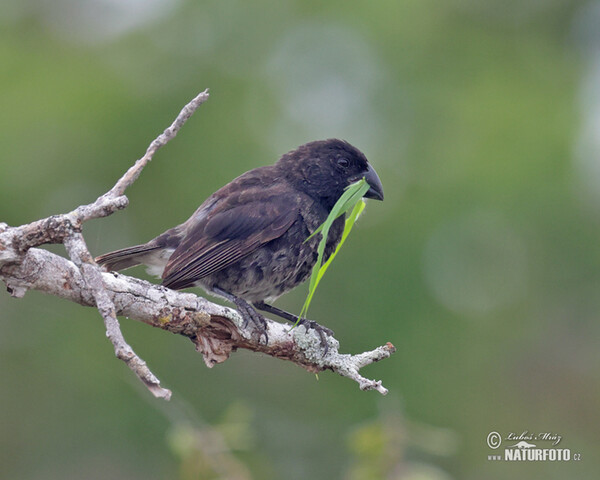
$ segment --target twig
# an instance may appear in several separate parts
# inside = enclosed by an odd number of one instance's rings
[[[113,345],[116,357],[125,362],[129,368],[133,371],[152,393],[155,397],[169,400],[171,396],[171,391],[160,386],[160,381],[149,369],[144,361],[138,356],[124,339],[117,316],[115,306],[106,289],[102,277],[102,273],[91,256],[81,233],[75,233],[65,239],[64,245],[72,261],[78,268],[84,282],[94,298],[94,302],[104,321],[107,336]]]
[[[171,125],[150,144],[144,156],[137,161],[119,180],[111,190],[106,195],[115,198],[123,195],[125,190],[138,178],[142,170],[152,159],[157,150],[173,139],[181,128],[197,109],[201,105],[209,98],[208,88],[198,95],[184,107]]]

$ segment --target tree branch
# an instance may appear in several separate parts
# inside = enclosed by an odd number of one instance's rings
[[[185,122],[208,97],[207,89],[185,106],[172,124],[150,144],[145,154],[119,180],[112,189],[91,204],[81,206],[69,213],[50,217],[14,228],[0,222],[0,277],[13,297],[21,297],[29,290],[37,290],[87,306],[96,306],[104,320],[107,335],[114,347],[116,356],[127,364],[155,396],[169,400],[172,392],[163,388],[142,359],[137,356],[122,335],[117,316],[122,315],[189,338],[203,356],[206,365],[210,367],[223,362],[239,347],[293,362],[312,372],[330,370],[356,381],[362,390],[376,390],[385,395],[387,391],[380,382],[364,378],[358,373],[362,367],[390,356],[396,349],[389,343],[372,351],[356,355],[339,354],[339,341],[331,337],[327,338],[329,348],[325,355],[319,336],[313,331],[299,327],[293,329],[267,318],[268,344],[264,344],[252,325],[244,326],[240,315],[233,309],[215,304],[193,294],[177,292],[142,280],[115,273],[105,273],[95,264],[81,233],[81,224],[90,219],[106,216],[128,205],[124,192],[139,176],[143,168],[153,157],[156,151],[174,137]],[[35,247],[48,243],[64,243],[71,261]]]

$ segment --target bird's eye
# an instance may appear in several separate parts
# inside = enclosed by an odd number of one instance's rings
[[[346,169],[349,165],[349,161],[345,158],[342,157],[337,159],[337,164],[339,168]]]

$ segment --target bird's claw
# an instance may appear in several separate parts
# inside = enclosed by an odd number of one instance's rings
[[[327,336],[333,336],[334,332],[330,329],[321,325],[314,321],[306,319],[301,319],[298,321],[298,325],[303,325],[308,333],[308,329],[313,329],[318,335],[320,339],[320,343],[323,350],[323,354],[326,355],[328,351],[329,345],[327,341]]]
[[[264,336],[266,346],[268,344],[267,323],[263,315],[258,312],[250,306],[243,305],[237,305],[243,320],[242,328],[247,328],[249,322],[251,321],[258,336],[259,344],[262,337]]]
[[[214,293],[222,297],[235,304],[239,313],[241,316],[243,321],[242,326],[243,329],[247,328],[249,322],[251,321],[255,328],[255,331],[258,335],[258,341],[260,344],[261,337],[264,336],[266,345],[268,344],[267,323],[263,315],[256,311],[254,307],[245,300],[217,287],[213,288]]]

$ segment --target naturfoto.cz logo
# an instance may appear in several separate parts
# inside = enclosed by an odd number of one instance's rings
[[[509,433],[503,437],[498,431],[492,431],[488,435],[486,440],[488,447],[494,450],[498,450],[504,444],[503,456],[499,451],[487,456],[488,460],[513,461],[568,461],[573,460],[578,461],[582,459],[580,453],[571,453],[571,450],[567,448],[556,448],[562,440],[562,436],[554,433],[549,432],[531,433],[527,431],[518,434],[514,432]]]

